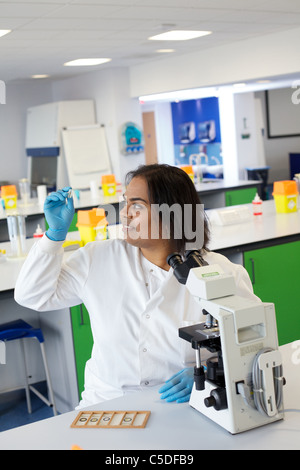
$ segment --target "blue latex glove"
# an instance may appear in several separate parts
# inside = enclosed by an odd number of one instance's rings
[[[74,206],[73,197],[67,198],[68,192],[71,188],[70,187],[66,187],[61,190],[59,190],[48,195],[45,201],[44,206],[44,211],[45,215],[49,228],[46,232],[46,235],[52,240],[56,241],[60,241],[65,240],[66,236],[74,215]]]
[[[192,389],[194,381],[194,369],[193,367],[187,368],[180,371],[167,380],[163,386],[159,389],[159,393],[161,393],[161,399],[166,399],[167,402],[171,402],[176,401],[177,403],[181,403],[189,401],[190,396]]]

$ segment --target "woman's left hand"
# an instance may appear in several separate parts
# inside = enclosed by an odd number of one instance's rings
[[[190,396],[192,389],[194,381],[194,369],[193,367],[187,368],[180,371],[167,380],[163,386],[159,389],[159,393],[161,393],[161,399],[166,399],[167,402],[171,402],[176,401],[177,403],[181,403],[189,401]]]

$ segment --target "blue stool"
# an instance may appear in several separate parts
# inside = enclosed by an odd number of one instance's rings
[[[53,391],[50,378],[44,346],[44,338],[41,329],[36,329],[24,321],[20,319],[0,325],[0,340],[5,342],[7,341],[20,340],[21,344],[24,362],[24,367],[26,379],[25,388],[28,412],[31,413],[32,411],[30,395],[30,390],[42,400],[48,406],[53,408],[53,412],[56,417],[57,412],[55,404]],[[39,341],[44,365],[49,396],[48,399],[43,395],[33,386],[28,383],[28,376],[24,345],[23,340],[25,338],[35,338]]]

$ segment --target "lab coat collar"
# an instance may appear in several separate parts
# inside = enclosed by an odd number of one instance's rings
[[[149,300],[147,307],[149,308],[149,307],[152,302],[152,298],[154,302],[157,296],[162,296],[164,288],[173,274],[173,270],[171,267],[164,279],[161,280],[161,285],[159,289],[155,292],[151,298],[150,298],[146,284],[147,280],[146,280],[142,265],[142,261],[141,257],[143,256],[141,250],[138,248],[134,247],[135,251],[135,258],[136,268],[138,275],[142,280],[143,278],[143,288],[144,294]],[[157,266],[147,260],[146,260],[149,264],[150,265],[148,266],[153,265],[153,267],[156,271],[162,269]]]

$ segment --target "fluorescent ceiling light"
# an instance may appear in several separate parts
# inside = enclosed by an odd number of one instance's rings
[[[158,53],[170,53],[175,52],[175,49],[159,49],[155,51]]]
[[[211,31],[200,31],[178,30],[173,30],[167,32],[156,35],[148,38],[150,40],[180,41],[194,39],[203,36],[211,34]]]
[[[206,87],[208,88],[203,88],[183,90],[179,90],[171,92],[166,92],[157,94],[140,96],[138,101],[145,103],[147,102],[164,101],[170,102],[175,101],[181,101],[186,100],[203,98],[208,97],[217,96],[218,92],[218,88],[214,87]]]
[[[234,85],[233,83],[233,87],[238,88],[242,88],[246,86],[246,83],[235,83]]]
[[[215,86],[183,90],[179,90],[170,92],[164,92],[156,94],[140,96],[139,100],[141,104],[149,102],[174,102],[210,97],[219,97],[223,92],[232,94],[257,91],[263,91],[268,89],[272,89],[292,87],[294,79],[289,79],[285,80],[279,81],[274,80],[269,83],[254,83],[244,84],[244,86],[220,85],[221,84]]]
[[[0,37],[1,37],[11,32],[11,30],[0,30]]]
[[[31,78],[38,79],[46,78],[50,76],[46,74],[34,74],[36,75],[32,75]]]
[[[257,80],[256,83],[261,84],[271,83],[271,80],[267,79],[260,79],[262,80]]]
[[[109,58],[88,58],[86,59],[78,59],[74,60],[64,63],[65,66],[90,66],[102,64],[108,62],[112,60]]]

